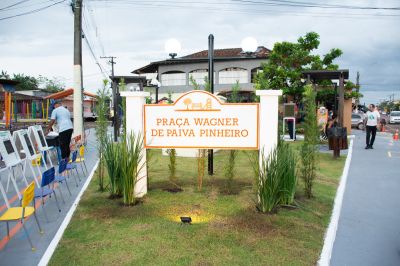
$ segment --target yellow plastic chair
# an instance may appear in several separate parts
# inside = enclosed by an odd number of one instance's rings
[[[5,213],[0,216],[0,222],[7,222],[7,235],[9,238],[9,222],[17,221],[21,222],[22,226],[33,251],[35,250],[24,223],[26,218],[32,215],[34,215],[36,221],[39,228],[40,233],[43,233],[35,212],[36,211],[35,206],[29,206],[32,202],[34,198],[35,192],[35,183],[31,182],[29,186],[24,190],[21,201],[21,207],[13,207],[8,209]]]
[[[85,146],[83,145],[82,144],[79,148],[79,155],[75,162],[76,163],[80,163],[82,168],[82,172],[84,170],[82,166],[83,163],[85,170],[86,168],[86,175],[88,172],[87,167],[85,161]]]
[[[32,160],[32,166],[39,166],[40,168],[41,164],[41,155],[40,155],[34,160]]]

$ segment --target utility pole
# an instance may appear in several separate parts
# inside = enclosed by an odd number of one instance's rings
[[[210,91],[213,95],[214,91],[214,37],[211,33],[208,38],[208,75],[210,87]],[[209,148],[208,153],[208,173],[209,175],[213,175],[213,150]]]
[[[118,100],[117,85],[115,81],[114,83],[114,65],[116,64],[113,60],[117,57],[111,56],[102,56],[99,58],[106,59],[110,59],[109,64],[110,62],[112,70],[111,74],[111,78],[112,82],[111,85],[112,89],[113,105],[113,111],[114,115],[113,117],[114,133],[114,141],[117,142],[118,138],[119,123],[118,116]]]
[[[73,106],[73,118],[74,134],[75,136],[80,135],[84,138],[83,125],[83,88],[82,65],[82,0],[74,0],[72,4],[72,8],[74,13],[74,68],[73,72],[74,80]]]

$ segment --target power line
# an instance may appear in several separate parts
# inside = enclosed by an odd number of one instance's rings
[[[193,1],[165,1],[155,0],[150,3],[160,3],[183,4],[196,4],[219,5],[245,5],[250,6],[259,5],[274,6],[297,7],[325,8],[350,9],[373,10],[381,10],[396,11],[400,10],[400,7],[383,7],[361,6],[340,5],[328,4],[324,4],[305,2],[290,1],[280,0],[268,0],[264,1],[256,0],[229,0],[229,2],[225,2]],[[143,1],[127,0],[113,0],[110,4],[121,3],[130,3],[134,2],[139,3],[144,3]],[[93,2],[103,1],[105,0],[89,0]]]
[[[319,8],[325,8],[346,9],[351,9],[372,10],[400,10],[400,7],[382,7],[360,6],[339,5],[327,4],[319,4],[307,2],[288,1],[284,0],[269,0],[265,1],[245,0],[232,0],[230,1],[236,2],[247,3],[264,4],[271,5],[269,4],[274,4],[284,6],[300,7]]]
[[[112,2],[106,2],[115,6],[127,6],[132,5],[139,8],[150,8],[161,9],[159,8],[188,9],[193,10],[194,8],[198,11],[213,11],[224,12],[247,13],[252,13],[266,14],[264,13],[277,14],[284,13],[293,16],[320,17],[350,18],[386,17],[399,17],[399,14],[361,13],[338,13],[314,12],[294,10],[278,10],[272,7],[278,7],[283,5],[278,3],[270,3],[260,2],[273,8],[263,9],[257,7],[252,3],[248,1],[246,2],[234,2],[237,4],[232,6],[233,3],[219,2],[218,3],[212,2],[184,1],[159,1],[155,0],[150,3],[145,3],[137,1],[127,0],[115,0]],[[258,8],[256,9],[240,9],[234,8],[238,5]],[[299,5],[293,5],[291,7],[299,8]],[[100,0],[90,0],[96,2]],[[282,6],[288,6],[288,4],[286,4]],[[226,8],[225,5],[229,5]]]
[[[8,6],[1,8],[0,7],[0,11],[3,10],[7,9],[11,7],[13,7],[26,2],[31,1],[29,0],[23,0],[18,2],[17,2]]]
[[[91,27],[92,29],[95,33],[95,39],[100,47],[102,55],[106,54],[105,53],[104,45],[103,45],[99,32],[97,24],[95,20],[95,18],[92,14],[89,9],[89,3],[87,2],[88,3],[84,5],[85,9],[83,11],[86,9],[86,14],[87,12],[88,16],[85,16],[85,12],[84,12],[83,12],[85,23],[86,23],[88,28]]]
[[[103,68],[101,64],[99,62],[96,55],[95,54],[89,41],[87,37],[84,33],[82,29],[82,32],[84,35],[85,36],[84,39],[94,60],[96,64],[97,64],[105,79],[107,79],[109,78],[106,73],[107,73]]]
[[[31,14],[36,13],[49,8],[62,3],[66,1],[67,0],[62,0],[57,2],[56,2],[50,5],[29,11],[14,15],[6,17],[0,18],[0,21],[3,20],[9,19],[22,16]]]
[[[42,4],[53,3],[56,1],[54,0],[47,0],[40,2],[36,2],[24,5],[20,5],[9,8],[5,10],[0,10],[0,12],[8,12],[14,10],[25,9],[29,7],[37,6],[41,6]]]

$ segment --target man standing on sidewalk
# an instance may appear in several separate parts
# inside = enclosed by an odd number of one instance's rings
[[[370,104],[368,108],[369,108],[366,119],[367,119],[366,126],[366,145],[365,149],[373,149],[373,144],[375,139],[377,128],[378,122],[380,118],[380,114],[376,109],[375,111],[375,106],[374,104]]]
[[[65,107],[64,108],[58,100],[54,105],[55,109],[52,112],[51,116],[51,120],[49,124],[47,129],[46,134],[48,134],[54,123],[57,122],[58,127],[59,131],[59,140],[61,152],[62,159],[69,158],[70,152],[70,143],[73,131],[73,125],[71,120],[70,113]]]

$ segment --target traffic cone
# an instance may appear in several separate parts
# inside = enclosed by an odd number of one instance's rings
[[[399,131],[397,128],[396,131],[394,135],[393,136],[393,140],[399,140]]]

